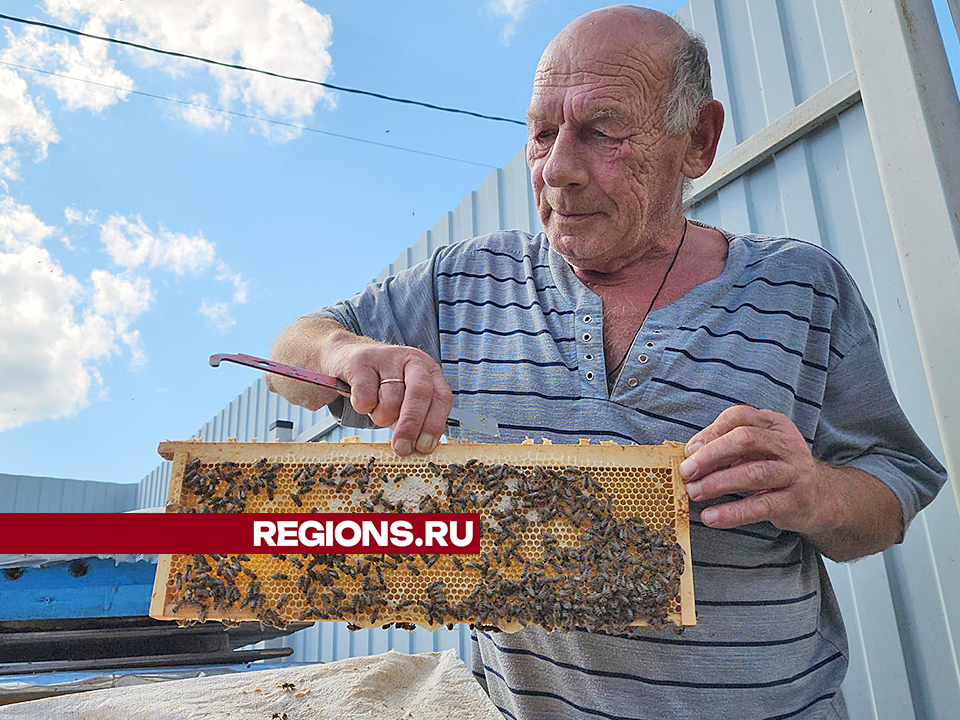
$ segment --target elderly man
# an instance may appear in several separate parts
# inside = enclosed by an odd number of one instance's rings
[[[589,13],[569,25],[547,46],[537,69],[529,112],[528,164],[544,233],[500,232],[441,248],[428,261],[296,323],[278,339],[273,357],[343,378],[353,386],[351,403],[296,381],[270,378],[271,388],[311,410],[327,404],[347,423],[359,424],[367,413],[377,425],[394,428],[393,447],[401,454],[434,449],[453,401],[499,419],[505,442],[535,435],[566,443],[582,437],[640,443],[687,440],[687,458],[681,467],[691,500],[692,546],[699,624],[682,635],[644,629],[628,636],[530,630],[511,635],[478,632],[473,647],[474,672],[508,718],[846,718],[840,687],[847,665],[847,645],[839,610],[820,557],[847,560],[882,550],[901,539],[905,526],[945,482],[945,472],[912,430],[894,398],[881,361],[872,320],[851,278],[834,258],[816,246],[794,240],[735,234],[683,218],[682,184],[705,173],[714,159],[724,111],[712,97],[705,48],[670,18],[645,8],[617,7]]]

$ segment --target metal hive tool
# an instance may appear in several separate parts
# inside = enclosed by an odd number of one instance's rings
[[[688,501],[678,467],[683,457],[683,445],[623,446],[612,443],[568,445],[527,442],[518,445],[447,442],[430,455],[397,456],[387,443],[242,443],[164,442],[158,451],[173,462],[167,512],[479,512],[484,525],[480,555],[160,555],[150,614],[157,619],[238,621],[256,619],[273,626],[312,619],[348,621],[353,627],[412,626],[434,628],[461,621],[510,632],[526,626],[623,632],[630,625],[695,625]]]

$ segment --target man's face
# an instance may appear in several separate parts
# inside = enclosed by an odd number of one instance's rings
[[[645,45],[633,33],[618,42],[616,31],[611,32],[592,26],[580,32],[562,33],[545,52],[537,69],[529,112],[527,158],[540,218],[553,247],[575,267],[602,272],[614,272],[649,245],[648,233],[656,231],[658,217],[676,200],[683,149],[682,139],[668,134],[664,128],[664,96],[672,85],[672,53],[666,52],[662,42]]]

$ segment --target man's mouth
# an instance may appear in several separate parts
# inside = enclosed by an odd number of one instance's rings
[[[561,219],[567,221],[576,221],[592,217],[597,215],[600,213],[590,212],[585,213],[581,212],[564,212],[553,207],[552,211]]]

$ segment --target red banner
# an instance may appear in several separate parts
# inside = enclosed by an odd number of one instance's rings
[[[378,554],[383,553],[476,554],[480,552],[480,515],[475,513],[314,513],[308,514],[182,513],[9,513],[0,515],[0,553],[59,554],[300,554]]]

